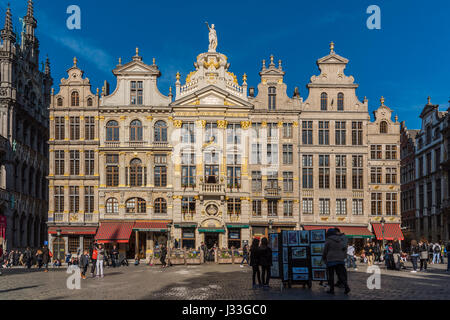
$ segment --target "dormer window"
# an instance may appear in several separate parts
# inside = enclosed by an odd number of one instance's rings
[[[58,98],[57,101],[57,105],[58,107],[62,107],[63,105],[63,99],[62,98]]]
[[[93,105],[93,99],[92,98],[88,98],[87,102],[87,106],[90,107],[94,106]]]
[[[321,111],[325,111],[327,110],[328,102],[328,97],[327,93],[322,93],[321,96]]]
[[[76,107],[80,106],[79,105],[79,93],[77,91],[73,91],[75,92],[72,92],[71,97],[71,106]]]
[[[382,121],[380,124],[380,133],[383,134],[387,134],[388,132],[388,125],[386,121]]]
[[[339,93],[338,96],[337,107],[338,111],[343,111],[344,109],[344,95],[343,93]]]
[[[134,105],[142,105],[143,103],[143,82],[141,81],[131,81],[131,104]]]
[[[268,106],[269,110],[275,110],[276,108],[276,88],[274,87],[269,87],[268,94]]]

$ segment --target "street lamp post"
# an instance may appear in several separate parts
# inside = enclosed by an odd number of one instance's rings
[[[58,250],[57,259],[60,260],[61,260],[60,257],[60,243],[61,229],[57,229],[57,233],[58,247],[57,245],[58,249],[56,250]]]
[[[386,222],[384,218],[382,218],[380,222],[381,222],[382,228],[382,236],[383,246],[383,250],[385,247],[385,240],[384,236],[385,228],[385,222]]]
[[[269,235],[272,234],[272,227],[274,222],[275,221],[271,219],[268,223],[269,223]]]
[[[168,225],[167,223],[168,233],[168,251],[167,249],[168,253],[168,263],[169,267],[171,265],[170,261],[171,247],[171,229],[172,225],[170,222]]]

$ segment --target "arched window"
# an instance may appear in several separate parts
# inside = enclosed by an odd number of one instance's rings
[[[155,214],[167,214],[167,204],[166,200],[162,198],[159,198],[155,200],[154,207],[155,210],[154,211]]]
[[[114,121],[109,121],[106,126],[106,141],[119,141],[119,126],[118,122],[113,120]]]
[[[426,144],[430,144],[432,140],[432,130],[431,125],[428,125],[426,128]]]
[[[143,129],[141,121],[137,120],[135,120],[131,122],[130,127],[130,141],[142,141],[143,137]]]
[[[154,141],[157,142],[167,142],[167,126],[165,122],[163,121],[159,121],[155,123],[154,132]]]
[[[338,103],[337,108],[339,111],[343,111],[344,109],[344,95],[343,93],[339,93],[338,96]]]
[[[106,213],[109,214],[118,214],[119,212],[119,207],[118,200],[115,198],[109,198],[106,203]]]
[[[328,97],[327,93],[322,93],[321,96],[321,109],[322,111],[326,111],[327,110],[328,102]]]
[[[93,99],[92,98],[88,98],[87,102],[87,106],[90,107],[94,106],[93,105]]]
[[[136,158],[137,159],[133,159],[130,163],[130,186],[135,187],[139,186],[137,187],[143,186],[143,171],[142,162],[141,160]]]
[[[276,88],[274,87],[269,87],[268,94],[268,106],[269,110],[275,110],[276,108]]]
[[[130,198],[126,203],[126,213],[132,213],[145,214],[146,212],[146,202],[144,199],[138,198]]]
[[[58,107],[62,107],[63,105],[63,99],[62,98],[58,98],[57,101],[57,105]]]
[[[386,121],[382,121],[380,124],[380,133],[383,134],[387,134],[388,132],[388,125]]]
[[[71,106],[75,106],[75,107],[79,106],[79,93],[77,91],[73,91],[71,95]]]

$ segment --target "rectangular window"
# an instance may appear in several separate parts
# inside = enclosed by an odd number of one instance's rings
[[[65,138],[65,118],[63,117],[55,117],[55,140],[64,140]]]
[[[335,126],[335,144],[338,145],[346,145],[346,122],[344,121],[336,121]]]
[[[291,200],[287,200],[283,202],[283,206],[284,216],[287,217],[292,217],[293,215],[293,201]]]
[[[85,175],[88,176],[92,176],[94,175],[95,167],[95,151],[93,150],[88,150],[84,152],[85,156]]]
[[[84,188],[84,195],[85,199],[84,204],[85,208],[84,209],[85,213],[93,213],[94,211],[94,187],[90,186]]]
[[[184,123],[182,124],[181,141],[183,143],[190,144],[195,143],[195,124],[193,123]]]
[[[69,236],[68,239],[68,251],[73,254],[76,254],[78,251],[80,247],[80,238],[77,236]]]
[[[302,143],[305,145],[312,145],[313,143],[313,121],[303,121],[302,124]]]
[[[363,199],[353,199],[352,204],[352,214],[355,215],[363,215]]]
[[[304,198],[302,201],[302,213],[305,214],[313,214],[313,199],[311,198]]]
[[[363,130],[362,126],[363,122],[352,122],[352,145],[362,145],[363,143]]]
[[[330,187],[330,176],[329,159],[329,155],[319,155],[319,188],[322,189],[329,189]]]
[[[227,187],[230,188],[235,188],[240,189],[241,187],[241,156],[237,154],[228,154],[227,157]]]
[[[319,199],[319,214],[322,215],[330,215],[330,199]]]
[[[347,187],[346,183],[347,181],[347,168],[346,155],[336,155],[336,189],[346,189]]]
[[[329,121],[319,121],[319,145],[329,145]]]
[[[397,168],[386,168],[386,184],[396,184],[397,182]]]
[[[303,169],[302,170],[302,184],[304,189],[312,189],[313,187],[313,155],[303,155],[302,160]]]
[[[192,197],[183,197],[181,203],[181,210],[183,215],[194,215],[196,212],[196,200]]]
[[[371,145],[371,160],[381,160],[382,158],[382,145]]]
[[[397,193],[386,193],[386,215],[391,216],[393,216],[397,215]]]
[[[195,153],[183,153],[181,157],[182,165],[181,180],[181,184],[183,188],[190,187],[195,187],[196,177],[196,176]]]
[[[55,187],[54,188],[54,209],[55,213],[64,213],[64,187],[62,186],[57,186]]]
[[[386,160],[396,160],[397,158],[397,146],[395,145],[386,145]]]
[[[261,211],[262,201],[260,200],[253,200],[252,203],[252,215],[257,217],[261,216]]]
[[[372,167],[371,170],[371,183],[374,184],[381,184],[382,182],[382,167]]]
[[[55,160],[55,175],[64,175],[65,173],[65,154],[64,150],[57,150],[54,152]]]
[[[424,174],[423,169],[424,169],[423,156],[421,156],[419,158],[418,171],[419,179],[421,176],[422,178]]]
[[[371,193],[371,215],[374,216],[381,216],[382,214],[382,193]]]
[[[85,140],[94,140],[95,138],[95,117],[86,117],[84,118],[85,124]]]
[[[78,117],[70,117],[70,139],[73,140],[79,140],[80,138],[80,118]]]
[[[440,169],[441,157],[441,149],[439,146],[436,150],[435,148],[435,166],[434,171],[436,171]]]
[[[80,152],[76,150],[71,150],[70,153],[70,175],[79,175],[80,173]]]
[[[347,215],[347,199],[336,199],[336,215]]]
[[[143,82],[141,81],[131,81],[131,91],[130,89],[131,96],[130,100],[132,105],[142,105],[143,103]]]
[[[70,207],[70,213],[79,213],[79,187],[77,186],[75,187],[70,187],[69,191]]]
[[[262,163],[261,160],[262,157],[261,152],[262,145],[260,144],[252,144],[252,151],[251,160],[251,164],[260,164]]]
[[[227,129],[227,144],[231,144],[238,145],[241,143],[241,125],[239,124],[228,124]]]
[[[267,164],[277,165],[278,163],[278,144],[267,144]]]
[[[262,178],[261,171],[252,171],[252,192],[262,192]]]
[[[363,157],[364,156],[361,155],[357,156],[352,156],[352,188],[355,189],[363,189]]]
[[[293,124],[291,123],[284,123],[283,126],[283,138],[290,139],[293,137]]]
[[[119,155],[117,154],[107,154],[106,157],[106,183],[108,187],[115,187],[119,186]]]
[[[154,171],[154,177],[155,187],[166,187],[167,185],[167,167],[165,166],[155,166]]]
[[[267,123],[267,132],[268,138],[278,138],[278,123]]]
[[[240,198],[229,198],[227,201],[227,213],[230,215],[234,214],[236,215],[240,215],[241,213],[241,202]]]
[[[268,204],[268,216],[270,217],[274,217],[278,216],[278,201],[276,200],[270,200],[266,203]]]
[[[285,144],[284,146],[283,144],[283,164],[286,165],[292,165],[293,163],[293,145],[289,144]]]
[[[293,172],[283,172],[283,180],[284,192],[293,192]]]
[[[205,142],[212,142],[217,141],[218,137],[218,134],[217,123],[206,123],[205,130]]]

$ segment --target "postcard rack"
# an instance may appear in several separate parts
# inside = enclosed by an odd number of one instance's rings
[[[272,251],[272,266],[271,273],[273,278],[281,279],[283,287],[287,287],[291,288],[292,284],[308,286],[311,289],[313,281],[327,281],[326,265],[322,262],[322,255],[325,242],[325,229],[320,230],[302,231],[296,231],[290,230],[279,233],[273,233],[269,235],[269,240]]]

